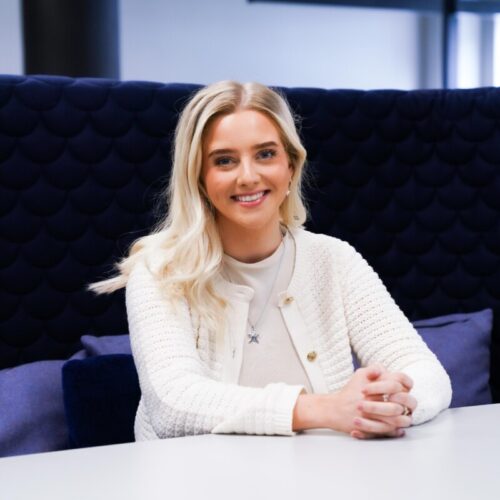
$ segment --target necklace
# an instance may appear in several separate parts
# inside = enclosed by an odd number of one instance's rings
[[[282,238],[282,249],[279,262],[266,299],[259,316],[256,322],[252,324],[249,317],[247,319],[250,331],[247,335],[249,344],[256,343],[254,344],[259,344],[260,335],[257,330],[257,327],[261,321],[267,308],[281,268],[285,253],[286,253],[286,231]],[[229,280],[232,284],[232,281],[228,275]]]

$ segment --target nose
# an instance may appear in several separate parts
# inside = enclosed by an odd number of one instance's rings
[[[260,179],[260,175],[257,167],[251,159],[241,159],[238,175],[238,184],[241,186],[254,185],[259,183]]]

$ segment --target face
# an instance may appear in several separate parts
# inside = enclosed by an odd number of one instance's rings
[[[202,180],[209,198],[216,210],[216,218],[220,229],[237,233],[242,230],[257,231],[279,226],[279,209],[285,198],[293,172],[289,159],[276,126],[265,114],[252,110],[241,110],[234,113],[217,117],[206,130],[203,146]]]

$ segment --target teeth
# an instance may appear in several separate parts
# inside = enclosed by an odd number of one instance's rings
[[[256,201],[257,200],[264,196],[264,192],[261,192],[254,195],[246,196],[235,196],[235,198],[237,201],[248,202]]]

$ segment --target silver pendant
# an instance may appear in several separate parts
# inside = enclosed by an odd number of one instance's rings
[[[249,344],[252,343],[259,343],[259,334],[258,334],[253,326],[251,326],[251,331],[248,335],[249,340]]]

